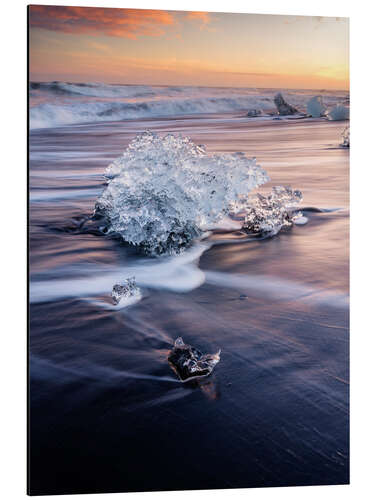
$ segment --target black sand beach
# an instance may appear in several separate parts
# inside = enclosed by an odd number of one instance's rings
[[[106,122],[30,131],[30,493],[49,494],[330,484],[346,484],[349,480],[348,450],[349,442],[349,300],[349,151],[338,146],[345,123],[316,119],[257,120],[239,113]],[[81,218],[91,213],[104,186],[103,172],[109,163],[123,152],[132,137],[146,129],[162,133],[183,133],[212,152],[242,152],[255,157],[272,179],[259,191],[268,192],[275,185],[288,185],[301,190],[308,223],[268,239],[254,241],[238,231],[216,232],[181,256],[144,259],[121,241],[75,230]],[[221,360],[210,377],[183,385],[168,365],[167,354],[178,336],[204,352],[221,351]],[[137,273],[144,298],[130,307],[115,309],[109,298],[114,281]]]

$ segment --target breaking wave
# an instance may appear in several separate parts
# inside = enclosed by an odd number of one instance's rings
[[[163,137],[151,132],[145,132],[134,139],[123,154],[108,167],[106,174],[108,185],[96,203],[96,216],[105,218],[105,226],[108,233],[118,235],[126,242],[141,248],[150,254],[177,253],[194,239],[202,235],[206,227],[218,224],[228,212],[237,213],[244,209],[251,191],[269,180],[266,172],[257,164],[255,158],[248,158],[242,153],[211,155],[207,153],[204,146],[195,145],[189,138],[170,134]]]
[[[116,85],[99,83],[33,82],[29,84],[30,100],[30,129],[47,128],[75,124],[157,117],[179,116],[212,113],[241,112],[245,118],[250,110],[257,109],[257,115],[265,116],[276,111],[273,100],[275,93],[275,89],[227,88],[219,88],[184,86]],[[312,96],[311,91],[294,91],[282,91],[288,102],[303,112]],[[345,101],[347,94],[343,92],[335,94],[327,92],[324,97],[325,102],[330,108]]]
[[[106,121],[119,121],[139,118],[176,116],[205,113],[218,113],[242,111],[252,106],[264,110],[270,108],[270,104],[266,101],[247,96],[240,96],[236,97],[208,97],[181,99],[174,98],[132,102],[104,101],[69,103],[60,104],[44,103],[30,109],[30,129],[54,127],[71,124]]]

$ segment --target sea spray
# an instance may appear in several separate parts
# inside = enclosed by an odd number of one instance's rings
[[[244,209],[248,202],[248,196],[251,191],[269,180],[266,172],[256,163],[256,158],[250,158],[242,153],[224,154],[208,154],[203,146],[196,145],[189,138],[170,134],[163,136],[150,132],[144,132],[136,137],[129,145],[123,155],[112,163],[105,172],[109,183],[96,204],[95,214],[105,217],[107,233],[119,235],[124,241],[141,248],[149,254],[177,253],[193,240],[201,235],[205,226],[217,224],[228,212],[236,213]]]

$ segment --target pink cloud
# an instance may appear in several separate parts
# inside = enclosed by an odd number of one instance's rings
[[[151,10],[125,9],[97,8],[54,6],[43,6],[33,5],[29,7],[29,24],[31,28],[38,28],[53,31],[76,34],[103,35],[136,39],[139,35],[158,36],[165,34],[165,28],[175,24],[175,19],[169,11]]]

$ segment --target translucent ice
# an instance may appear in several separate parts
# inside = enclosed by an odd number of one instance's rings
[[[326,110],[321,96],[313,96],[307,103],[307,114],[312,117],[315,118],[325,116]]]
[[[327,115],[329,119],[334,121],[347,120],[349,119],[349,107],[342,105],[337,104],[337,105],[332,108]]]
[[[166,252],[176,253],[193,239],[201,235],[204,227],[216,225],[229,211],[236,213],[245,207],[248,195],[254,188],[268,181],[267,173],[257,164],[255,158],[248,158],[242,153],[213,155],[207,153],[204,147],[194,144],[189,138],[170,134],[162,136],[149,132],[145,132],[134,139],[121,157],[114,161],[105,172],[109,182],[96,204],[96,213],[105,217],[108,232],[120,235],[124,241],[140,247],[147,252],[154,254]]]
[[[168,356],[168,360],[172,368],[180,379],[184,382],[190,380],[201,377],[204,377],[209,375],[220,360],[220,350],[215,354],[208,354],[204,355],[195,348],[185,343],[181,337],[178,337],[175,342],[173,347]]]
[[[115,284],[113,287],[111,296],[115,305],[119,304],[119,302],[124,300],[131,299],[137,299],[137,300],[141,298],[141,292],[139,288],[136,284],[135,277],[132,277],[125,280],[124,284]]]
[[[247,231],[253,233],[269,234],[272,235],[277,234],[280,230],[291,226],[296,219],[296,221],[303,216],[298,210],[298,206],[302,199],[302,193],[297,190],[293,190],[289,187],[278,186],[272,188],[271,193],[266,196],[259,194],[250,197],[246,209],[246,213],[243,228]]]

